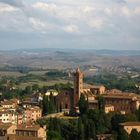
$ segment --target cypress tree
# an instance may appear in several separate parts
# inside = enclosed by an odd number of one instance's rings
[[[78,120],[78,140],[84,140],[84,126],[80,117]]]
[[[140,140],[140,135],[136,129],[132,129],[132,130],[130,134],[130,140]]]
[[[89,135],[89,139],[95,139],[96,137],[95,126],[94,122],[90,119],[88,122],[88,127]]]
[[[48,112],[48,96],[44,95],[43,98],[42,104],[43,108],[43,114],[49,113]]]
[[[118,133],[118,137],[117,140],[129,140],[129,137],[127,132],[122,128],[120,128]]]
[[[79,102],[78,101],[79,108],[81,115],[86,114],[88,109],[88,104],[87,100],[86,100],[84,95],[82,94],[81,94]]]
[[[105,109],[105,101],[104,97],[100,96],[97,97],[98,103],[98,107],[100,111],[104,111]]]
[[[136,113],[138,121],[140,121],[140,106]]]

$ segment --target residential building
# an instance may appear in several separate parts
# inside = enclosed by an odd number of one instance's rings
[[[41,127],[38,125],[15,125],[11,124],[7,123],[9,124],[0,124],[0,139],[5,140],[32,140],[30,139],[37,140],[46,140],[46,129]]]
[[[40,107],[36,106],[30,106],[32,107],[22,108],[18,108],[17,113],[18,117],[17,118],[17,124],[24,124],[29,122],[32,123],[38,119],[42,117],[42,109]]]
[[[42,117],[42,109],[39,107],[35,106],[27,109],[26,110],[28,113],[28,118],[30,119],[29,122],[31,119],[32,122],[37,120],[38,119]],[[29,116],[30,115],[32,116]]]
[[[24,114],[20,113],[17,113],[17,124],[19,125],[25,123],[25,119]]]
[[[1,105],[3,109],[15,110],[15,106],[14,103],[8,100],[4,101],[3,100],[0,104]]]
[[[9,123],[5,124],[1,123],[0,126],[0,138],[1,138],[9,134],[15,134],[16,125],[11,124]]]
[[[5,123],[9,123],[16,124],[17,118],[17,114],[16,116],[15,112],[11,111],[7,111],[3,110],[5,111],[0,111],[0,122]]]
[[[16,129],[16,137],[15,135],[16,140],[18,139],[25,140],[30,138],[31,139],[35,139],[39,138],[39,140],[46,140],[46,130],[38,125],[28,125],[30,126],[24,125],[18,125]]]

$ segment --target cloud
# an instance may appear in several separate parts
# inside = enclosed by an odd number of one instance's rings
[[[140,13],[140,0],[101,0],[103,1],[95,0],[77,0],[79,1],[73,0],[46,0],[48,1],[42,0],[0,0],[0,31],[7,32],[12,34],[13,31],[19,32],[30,33],[34,34],[35,33],[40,35],[44,37],[44,42],[49,40],[54,37],[58,40],[63,40],[65,46],[65,42],[66,35],[70,40],[72,39],[83,46],[87,44],[92,46],[96,44],[95,46],[101,45],[102,46],[107,46],[112,44],[115,42],[120,41],[123,48],[122,38],[127,38],[127,40],[132,39],[136,42],[135,47],[140,45],[138,40],[140,36],[140,17],[139,19]],[[110,38],[114,41],[110,44]],[[82,45],[81,36],[83,40],[83,44]]]
[[[107,15],[111,16],[112,14],[112,12],[110,8],[105,8],[104,11]]]
[[[78,33],[79,31],[78,27],[76,25],[70,24],[72,25],[69,25],[65,27],[64,26],[64,31],[68,32],[69,33]]]
[[[23,14],[29,17],[30,17],[34,16],[35,12],[34,14],[34,10],[31,6],[31,5],[30,1],[24,0],[0,0],[0,4],[1,3],[7,4],[20,10],[24,13]]]
[[[128,0],[128,2],[133,3],[137,3],[135,4],[140,3],[140,1],[138,0]]]
[[[23,7],[24,5],[23,1],[21,0],[0,0],[1,3],[5,3],[16,7]]]
[[[128,3],[124,0],[113,0],[116,2],[122,4],[126,4]]]
[[[54,24],[50,23],[46,21],[41,21],[40,19],[32,17],[30,17],[29,20],[30,24],[31,22],[31,27],[35,30],[39,31],[41,33],[45,34],[51,32],[49,31],[57,30],[58,26]]]
[[[88,25],[93,28],[97,29],[101,29],[103,26],[103,20],[101,19],[94,19],[90,21],[89,21]]]
[[[45,23],[42,22],[38,19],[33,18],[29,18],[29,22],[32,24],[33,28],[37,29],[38,30],[46,27]]]
[[[12,6],[5,4],[1,3],[3,4],[0,4],[0,12],[13,12],[18,10],[18,9]]]
[[[36,2],[38,3],[33,4],[33,7],[41,10],[49,10],[47,11],[55,12],[56,8],[57,8],[56,4],[52,4],[54,3],[50,4],[41,2]]]
[[[83,8],[83,12],[86,13],[94,12],[96,8],[91,6],[86,6]]]
[[[122,13],[126,16],[130,16],[131,14],[131,13],[130,9],[126,6],[125,6],[123,7],[122,8]]]
[[[136,7],[134,10],[134,14],[139,15],[140,15],[140,7]]]

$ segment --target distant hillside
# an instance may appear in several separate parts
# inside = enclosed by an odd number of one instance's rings
[[[85,53],[91,52],[97,55],[107,55],[116,56],[120,55],[124,56],[135,55],[140,55],[140,50],[104,50],[106,49],[102,50],[86,49],[74,49],[66,48],[68,49],[60,48],[38,48],[36,49],[20,49],[12,50],[4,51],[0,51],[1,52],[11,52],[9,53],[16,52],[26,52],[34,54],[41,52],[54,52],[60,55],[66,55],[64,54],[68,55],[70,53],[87,52]]]
[[[74,69],[79,66],[85,70],[89,73],[90,68],[90,72],[96,69],[96,68],[99,69],[103,70],[105,69],[119,72],[126,71],[130,68],[133,69],[137,69],[138,72],[140,68],[140,51],[132,50],[133,51],[117,50],[103,50],[77,49],[60,49],[52,48],[54,49],[49,48],[45,49],[41,48],[42,49],[23,49],[8,51],[0,51],[0,69],[3,70],[20,70],[21,72],[21,69],[25,71],[31,70],[35,70],[42,69],[40,70],[53,69],[57,69],[61,70],[66,69]],[[123,69],[125,68],[126,70]]]
[[[120,55],[124,56],[135,55],[140,55],[140,50],[95,50],[95,53],[99,55],[109,55],[116,56]]]

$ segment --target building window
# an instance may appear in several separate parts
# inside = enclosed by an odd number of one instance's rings
[[[68,104],[65,104],[65,109],[69,108],[68,107]]]

